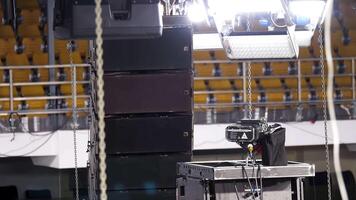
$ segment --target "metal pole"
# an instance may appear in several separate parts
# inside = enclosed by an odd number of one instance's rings
[[[13,90],[13,72],[11,68],[9,71],[9,85],[10,89],[9,87],[10,95],[10,112],[12,113],[14,110]]]
[[[55,61],[55,49],[54,44],[55,46],[54,37],[54,13],[53,13],[55,5],[55,0],[47,0],[47,10],[48,34],[47,38],[48,44],[48,55],[49,65],[53,65],[56,64]],[[55,81],[56,79],[55,70],[54,68],[50,68],[49,71],[49,80],[51,81]],[[56,88],[55,86],[50,86],[50,95],[55,95],[56,91],[55,92]],[[51,101],[52,105],[54,105],[55,101]]]
[[[355,77],[356,79],[355,74],[356,76],[355,72],[356,68],[355,70],[355,60],[353,57],[352,62],[352,92],[353,106],[352,115],[354,120],[356,117],[356,93],[355,88],[356,90],[356,86],[355,83],[356,85]]]
[[[54,14],[55,0],[47,0],[47,20],[48,32],[47,37],[48,53],[48,57],[49,65],[53,65],[56,64],[55,61],[55,49],[54,28]],[[48,69],[49,77],[49,81],[56,81],[56,73],[55,68],[50,68]],[[49,117],[50,123],[55,125],[56,128],[58,125],[58,120],[56,115],[50,115]],[[51,96],[55,96],[56,94],[56,86],[54,85],[50,85],[49,87],[49,91]],[[51,100],[48,102],[51,108],[57,108],[57,100]]]
[[[355,80],[355,61],[353,57],[352,62],[352,96],[353,100],[356,100],[356,94],[355,87],[356,89]]]
[[[246,73],[247,67],[246,69],[246,64],[244,61],[243,66],[243,95],[244,111],[244,118],[247,118],[248,116],[248,112],[247,97],[247,86]]]
[[[298,60],[298,98],[299,104],[302,100],[302,86],[301,71],[301,62],[302,61]]]

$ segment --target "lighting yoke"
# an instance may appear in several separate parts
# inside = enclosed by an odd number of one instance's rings
[[[273,166],[277,165],[282,166],[287,164],[287,160],[285,152],[285,129],[279,124],[268,125],[265,119],[261,119],[259,120],[239,120],[236,124],[228,126],[226,129],[225,136],[227,140],[231,142],[235,142],[248,152],[248,159],[251,159],[255,164],[255,155],[262,146],[262,161],[263,165],[269,166]]]

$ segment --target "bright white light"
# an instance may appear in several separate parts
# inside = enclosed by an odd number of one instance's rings
[[[200,3],[194,3],[189,6],[188,7],[188,16],[192,22],[201,22],[205,20],[206,20],[206,11],[204,6]]]
[[[291,11],[293,15],[298,16],[307,17],[314,21],[319,19],[322,15],[325,6],[325,2],[323,1],[303,0],[297,1],[290,1],[289,5],[290,11]]]
[[[291,58],[298,57],[299,49],[295,42],[294,34],[293,34],[289,30],[288,34],[272,35],[249,35],[227,36],[223,36],[222,39],[223,46],[226,52],[228,58],[233,59],[256,59]]]
[[[251,13],[272,12],[277,12],[282,10],[283,8],[280,0],[209,0],[209,7],[213,10],[214,10],[216,14],[223,13],[227,14],[227,15],[243,13]]]

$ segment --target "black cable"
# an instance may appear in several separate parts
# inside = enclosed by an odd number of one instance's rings
[[[25,153],[26,154],[16,155],[9,155],[0,153],[0,156],[5,157],[23,157],[29,155],[33,153],[45,145],[53,136],[53,134],[49,136],[46,140],[47,141],[45,141],[40,145],[34,149],[29,152]]]
[[[249,184],[253,197],[254,200],[255,200],[255,197],[253,188],[249,178],[246,170],[244,166],[242,164],[242,170],[244,174],[245,174]]]
[[[40,145],[34,149],[29,152],[25,153],[26,154],[16,155],[9,155],[1,153],[0,152],[0,156],[5,157],[21,157],[26,156],[30,154],[31,154],[36,151],[47,143],[54,134],[56,132],[66,126],[69,120],[67,118],[64,123],[59,127],[58,128],[51,131],[45,134],[36,134],[28,130],[27,129],[27,133],[28,133],[33,136],[49,136],[46,140],[45,142],[44,142]],[[16,112],[15,112],[11,114],[11,115],[15,114],[20,117],[20,122],[19,124],[23,130],[24,128],[24,126],[21,120],[21,116]],[[32,142],[27,145],[22,148],[24,148],[28,146],[34,142]]]
[[[69,120],[67,119],[66,119],[63,124],[56,129],[49,131],[46,133],[46,132],[43,134],[37,134],[33,132],[28,129],[25,128],[23,123],[22,122],[21,120],[20,124],[21,128],[29,134],[33,136],[46,136],[51,135],[58,131],[59,130],[63,129],[67,124]]]
[[[237,200],[241,200],[240,199],[237,188],[236,181],[234,184],[235,191],[237,198]]]
[[[257,178],[258,174],[258,169],[255,174],[255,168],[254,170],[255,166],[256,165],[253,165],[253,169],[252,176],[253,176],[255,180],[256,188],[257,197],[259,197],[260,196],[258,191],[259,185],[258,187],[258,182]]]
[[[14,120],[13,115],[16,115],[18,118],[19,119],[21,118],[17,112],[11,112],[10,111],[8,120],[11,132],[12,132],[13,136],[10,141],[11,141],[11,142],[15,140],[16,133],[15,132],[16,127],[15,126],[15,120],[14,122],[15,118]]]
[[[262,177],[262,173],[260,164],[258,164],[258,169],[257,173],[259,173],[260,185],[260,199],[263,200],[263,188]]]

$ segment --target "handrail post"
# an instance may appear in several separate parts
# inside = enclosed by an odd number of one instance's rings
[[[352,58],[352,98],[354,102],[356,99],[356,93],[355,89],[356,87],[355,83],[356,85],[355,81],[356,83],[355,78],[355,60],[356,59]]]
[[[302,88],[301,69],[301,62],[302,61],[298,60],[298,67],[297,65],[298,69],[298,100],[299,104],[301,103],[302,99],[302,90],[301,92]]]
[[[10,96],[9,94],[10,98],[10,112],[11,114],[14,110],[14,104],[13,89],[13,70],[11,69],[9,69],[9,85],[10,89],[9,87]]]

